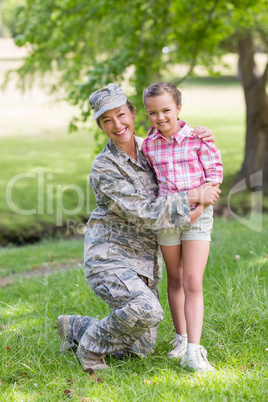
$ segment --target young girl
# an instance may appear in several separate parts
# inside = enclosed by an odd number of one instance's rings
[[[217,188],[222,181],[222,164],[220,154],[212,142],[205,142],[198,138],[193,136],[191,127],[185,122],[177,119],[181,109],[181,93],[172,83],[157,83],[144,90],[143,97],[144,104],[152,125],[149,135],[142,144],[142,150],[155,172],[159,186],[159,196],[181,191],[193,189],[206,182],[213,182]],[[168,289],[168,299],[176,333],[175,339],[171,342],[176,347],[168,356],[182,358],[181,365],[199,371],[210,371],[214,369],[207,360],[206,351],[200,344],[203,321],[203,297],[202,282],[209,252],[210,236],[213,223],[213,210],[210,204],[191,228],[186,230],[158,230],[157,237],[167,267]]]

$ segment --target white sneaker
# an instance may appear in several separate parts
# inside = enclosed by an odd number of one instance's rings
[[[188,343],[187,350],[180,364],[181,364],[182,367],[188,367],[192,369],[200,372],[204,372],[213,371],[215,370],[212,366],[207,360],[207,352],[205,348],[203,346],[191,343]]]
[[[172,344],[174,348],[168,355],[169,358],[183,358],[186,352],[187,348],[187,334],[182,335],[176,334],[174,339],[169,343]]]

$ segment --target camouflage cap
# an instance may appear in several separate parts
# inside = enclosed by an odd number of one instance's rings
[[[92,93],[89,98],[89,102],[94,112],[93,118],[95,120],[99,117],[104,113],[108,111],[124,105],[127,101],[127,98],[122,89],[116,84],[111,83],[105,87],[98,90]]]

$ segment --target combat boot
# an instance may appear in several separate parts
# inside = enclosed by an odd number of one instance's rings
[[[83,347],[79,346],[77,350],[77,356],[84,370],[90,369],[95,370],[100,370],[107,369],[110,367],[106,364],[104,359],[105,355],[100,354],[87,351],[85,351]]]
[[[68,330],[72,324],[78,316],[72,315],[60,315],[57,320],[57,328],[62,342],[60,351],[62,352],[69,351],[77,347],[77,344],[70,339],[68,339],[67,334]]]

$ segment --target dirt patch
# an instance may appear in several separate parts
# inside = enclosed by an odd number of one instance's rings
[[[70,259],[69,261],[64,264],[55,265],[51,266],[40,266],[36,267],[29,271],[9,275],[3,278],[0,278],[0,288],[13,284],[15,282],[20,279],[29,279],[34,277],[38,277],[44,275],[50,275],[56,272],[64,272],[71,269],[83,269],[83,260],[81,259]]]

